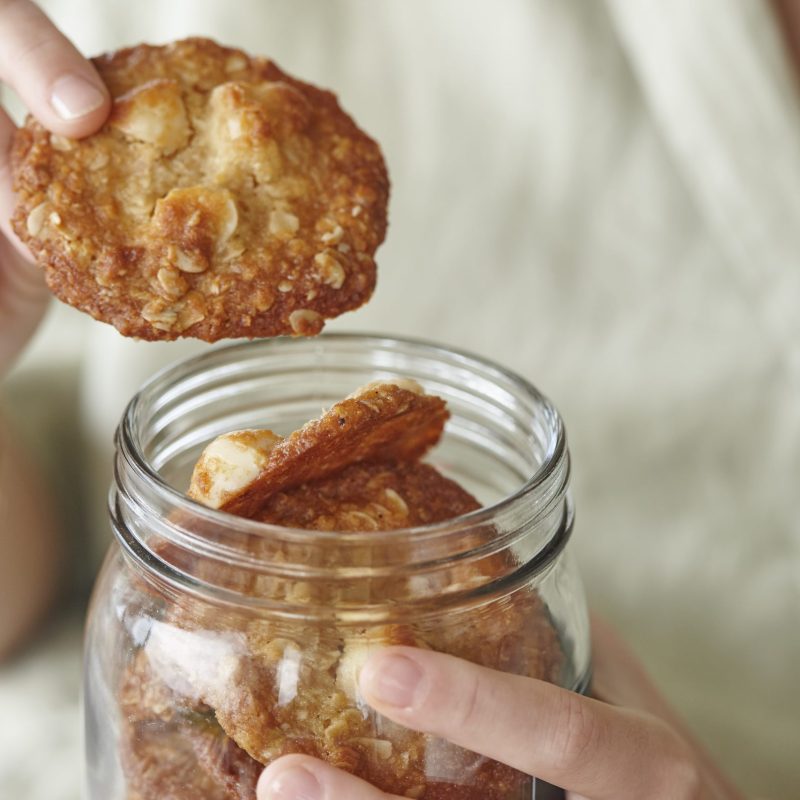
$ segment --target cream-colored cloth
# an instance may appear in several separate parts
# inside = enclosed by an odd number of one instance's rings
[[[800,704],[794,682],[800,659],[800,411],[800,116],[795,84],[770,7],[759,0],[607,0],[469,0],[325,0],[272,1],[176,0],[101,5],[87,0],[50,0],[44,4],[68,33],[89,53],[142,39],[164,40],[198,32],[272,56],[290,71],[338,91],[343,103],[384,146],[393,180],[390,232],[380,255],[379,289],[368,307],[328,326],[330,330],[374,330],[425,337],[487,355],[526,375],[554,399],[565,417],[575,464],[576,547],[592,601],[617,623],[705,743],[743,787],[756,794],[793,797],[800,782]],[[101,518],[109,472],[111,433],[127,398],[158,365],[204,346],[135,344],[65,308],[55,308],[18,372],[55,359],[72,359],[81,372],[82,428],[95,477],[89,503]],[[0,795],[5,767],[0,733]]]

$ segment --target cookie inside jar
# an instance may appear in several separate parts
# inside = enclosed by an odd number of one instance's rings
[[[264,428],[230,432],[209,443],[194,467],[188,495],[202,505],[265,526],[248,537],[243,555],[262,569],[244,570],[165,543],[157,554],[173,568],[220,588],[291,611],[240,614],[185,596],[167,604],[120,680],[122,762],[132,799],[205,797],[235,800],[253,800],[260,769],[284,754],[307,753],[355,774],[396,796],[429,800],[519,800],[530,795],[530,778],[511,768],[380,717],[367,706],[359,690],[358,674],[372,652],[387,645],[408,645],[447,653],[496,669],[559,683],[564,660],[558,634],[538,591],[526,583],[510,590],[482,591],[516,569],[510,550],[490,547],[496,532],[490,524],[475,524],[463,556],[432,572],[374,568],[376,564],[417,563],[423,532],[479,510],[481,502],[426,460],[442,435],[448,414],[445,402],[410,380],[368,384],[285,438]],[[224,545],[228,535],[217,513],[205,524],[194,523],[188,534]],[[303,532],[320,534],[329,546],[315,547]],[[269,535],[278,528],[292,532],[293,541]],[[335,544],[338,536],[350,546],[347,559]],[[324,618],[309,610],[326,609]]]

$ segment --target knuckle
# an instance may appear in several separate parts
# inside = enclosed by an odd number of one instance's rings
[[[36,35],[19,43],[13,53],[13,61],[20,70],[24,67],[28,67],[32,64],[41,63],[49,63],[51,59],[59,54],[61,44],[58,38],[49,31],[43,30]]]
[[[576,765],[590,759],[597,748],[601,735],[599,722],[580,696],[565,692],[561,697],[555,716],[556,723],[551,736],[551,757],[555,768],[561,772],[570,772]]]

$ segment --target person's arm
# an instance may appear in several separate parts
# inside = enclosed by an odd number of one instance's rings
[[[23,0],[0,0],[0,79],[13,87],[33,114],[50,130],[62,136],[79,137],[92,133],[102,125],[110,109],[109,95],[93,66],[65,38],[34,3]],[[47,509],[46,490],[18,443],[13,441],[4,422],[0,418],[0,659],[21,642],[39,619],[53,594],[58,558],[55,524]],[[14,205],[9,158],[15,127],[7,113],[0,107],[0,382],[31,336],[43,315],[49,297],[40,270],[34,266],[29,254],[12,233],[9,222]]]
[[[777,15],[778,23],[785,40],[796,74],[800,68],[800,4],[795,0],[773,0],[773,6]]]
[[[381,714],[409,728],[431,733],[567,789],[570,800],[741,800],[742,795],[729,783],[702,748],[694,741],[650,681],[637,660],[606,624],[593,620],[594,692],[599,699],[583,697],[538,680],[500,673],[438,653],[403,647],[387,648],[369,659],[359,678],[365,698]],[[258,800],[402,800],[379,791],[366,783],[307,756],[293,755],[278,759],[263,772],[258,788]]]
[[[0,661],[22,644],[46,612],[59,587],[58,567],[63,549],[58,534],[58,527],[53,512],[53,504],[47,494],[43,481],[0,413]]]

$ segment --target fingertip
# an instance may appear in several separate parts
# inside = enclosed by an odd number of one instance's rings
[[[111,104],[109,92],[98,75],[89,76],[76,72],[67,72],[54,80],[50,88],[49,97],[49,104],[53,120],[41,120],[50,129],[59,134],[73,138],[80,138],[96,132],[103,124],[109,115]]]
[[[359,676],[359,688],[369,704],[379,710],[391,710],[396,713],[411,713],[422,701],[426,692],[426,671],[418,656],[422,652],[414,648],[402,647],[390,647],[374,653],[363,666]]]
[[[336,768],[325,762],[306,755],[294,754],[282,757],[266,768],[260,777],[257,787],[257,800],[345,800],[403,800],[395,795],[386,794],[361,778]]]
[[[270,764],[262,773],[257,784],[257,800],[322,800],[325,796],[323,787],[311,768],[313,761],[310,757],[301,755],[287,755]]]
[[[0,0],[0,78],[12,86],[33,115],[40,123],[53,132],[71,138],[80,138],[99,130],[112,108],[109,92],[93,64],[83,56],[67,37],[60,32],[36,3],[25,0],[6,4]]]

